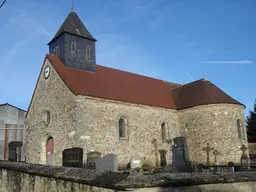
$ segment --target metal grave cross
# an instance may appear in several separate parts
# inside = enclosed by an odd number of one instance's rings
[[[209,154],[211,150],[214,150],[214,148],[211,148],[209,145],[209,143],[207,143],[207,147],[204,147],[203,150],[206,151],[207,155],[207,165],[211,164],[210,163]]]
[[[217,164],[217,155],[220,155],[220,152],[219,151],[215,149],[213,152],[213,154],[215,157],[215,164]]]

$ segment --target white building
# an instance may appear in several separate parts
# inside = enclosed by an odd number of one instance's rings
[[[6,103],[7,104],[0,104],[0,160],[16,160],[23,161],[25,160],[24,149],[24,143],[26,135],[26,132],[24,128],[24,124],[26,113],[26,111]]]

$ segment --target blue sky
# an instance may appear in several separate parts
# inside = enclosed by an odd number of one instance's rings
[[[205,72],[208,79],[234,98],[246,105],[245,115],[252,109],[256,93],[256,53],[256,14],[255,10],[256,0],[216,0],[212,1],[198,0],[97,0],[90,1],[85,0],[74,0],[76,12],[92,34],[97,40],[97,64],[112,67],[148,76],[179,83],[190,82],[202,78]],[[6,4],[0,10],[0,61],[1,71],[0,80],[2,84],[0,103],[7,102],[22,108],[27,109],[46,53],[48,53],[48,43],[57,31],[70,11],[71,5],[71,0],[25,0],[7,0]]]

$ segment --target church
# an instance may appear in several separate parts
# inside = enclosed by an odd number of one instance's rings
[[[245,106],[224,92],[210,81],[205,78],[183,85],[111,68],[96,64],[97,55],[96,46],[96,40],[88,30],[73,9],[72,9],[52,40],[48,43],[49,53],[45,56],[26,116],[27,135],[26,146],[26,154],[28,163],[62,165],[62,151],[68,148],[77,147],[82,147],[85,163],[87,153],[95,151],[99,152],[103,155],[111,153],[117,155],[118,169],[124,169],[133,157],[138,155],[141,159],[142,166],[157,167],[172,163],[173,150],[173,139],[179,137],[185,137],[190,161],[195,164],[206,163],[207,155],[204,149],[208,146],[218,151],[217,164],[225,164],[229,162],[240,163],[242,145],[248,146],[244,116]],[[217,163],[212,150],[209,155],[209,162]],[[48,160],[48,156],[54,157],[54,163]]]

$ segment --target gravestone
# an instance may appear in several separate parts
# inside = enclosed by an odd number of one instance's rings
[[[217,156],[221,154],[218,150],[215,149],[213,152],[214,158],[214,162],[216,166],[218,164],[217,157]]]
[[[163,167],[167,165],[166,155],[167,151],[165,150],[159,150],[160,156],[160,166]]]
[[[250,160],[248,156],[245,152],[248,148],[243,144],[241,148],[240,148],[242,151],[243,152],[241,156],[241,161],[240,159],[241,163],[241,171],[245,171],[250,169]]]
[[[96,170],[101,171],[112,171],[116,172],[117,170],[117,157],[116,155],[111,153],[112,154],[108,154],[101,158],[99,158],[95,159]]]
[[[56,164],[55,159],[55,158],[54,154],[47,154],[46,159],[46,164],[49,165],[55,165]]]
[[[83,149],[78,147],[73,147],[75,148],[71,148],[65,149],[62,153],[62,158],[63,166],[68,167],[77,167],[82,168],[83,166]]]
[[[207,159],[206,157],[207,161],[206,159],[206,165],[208,165],[209,167],[210,163],[210,156],[209,155],[211,150],[214,150],[214,148],[210,147],[209,143],[207,143],[207,146],[202,149],[205,151],[206,151]]]
[[[203,169],[204,165],[202,164],[198,164],[197,166],[198,172],[203,172]]]
[[[88,152],[87,155],[87,168],[92,169],[96,169],[96,160],[101,158],[101,153],[97,151],[92,151],[94,152]]]
[[[182,172],[192,172],[192,166],[190,160],[189,161],[188,149],[185,137],[177,137],[173,139],[174,143],[174,144],[172,147],[172,151],[173,163],[174,167]]]
[[[130,163],[130,168],[133,169],[137,168],[141,168],[141,158],[137,155],[135,155],[135,156],[131,158]]]
[[[228,162],[228,172],[235,172],[235,168],[234,170],[235,164],[232,162]]]

